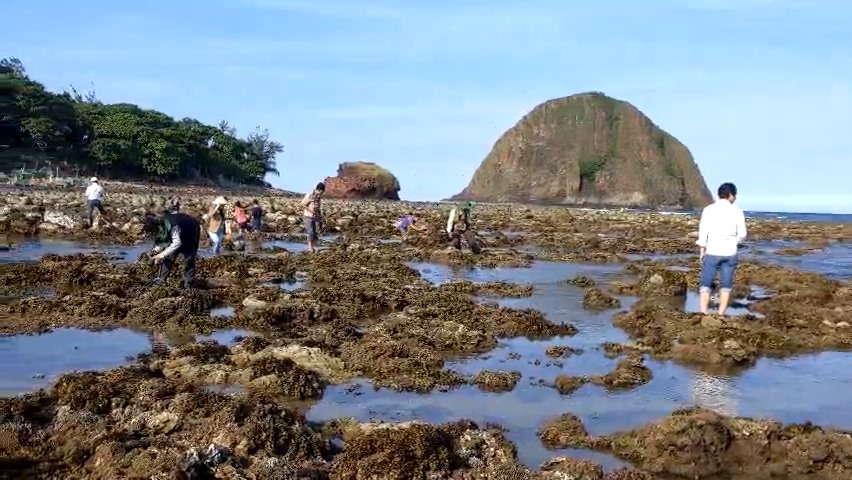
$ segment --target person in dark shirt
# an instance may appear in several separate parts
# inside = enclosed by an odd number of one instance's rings
[[[254,199],[250,211],[251,223],[252,231],[257,232],[261,232],[262,224],[263,210],[259,203],[257,199]]]
[[[195,282],[196,260],[200,237],[200,223],[193,217],[184,213],[163,212],[159,217],[152,216],[147,218],[145,222],[145,233],[154,239],[154,246],[151,251],[153,263],[160,265],[159,273],[153,283],[164,283],[169,275],[178,255],[182,255],[185,263],[184,267],[183,282],[184,288],[191,288]]]

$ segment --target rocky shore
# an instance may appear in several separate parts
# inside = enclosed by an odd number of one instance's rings
[[[361,422],[346,418],[320,423],[306,421],[304,407],[322,397],[327,388],[361,378],[393,391],[424,393],[472,385],[489,392],[513,391],[523,375],[510,369],[463,374],[450,367],[452,361],[492,351],[502,339],[563,337],[565,346],[546,352],[554,360],[583,352],[570,346],[578,326],[550,321],[540,310],[501,307],[494,299],[530,297],[535,292],[529,284],[458,281],[436,284],[426,281],[408,262],[425,261],[452,266],[527,267],[537,261],[581,262],[614,265],[623,272],[606,285],[585,277],[564,278],[564,288],[585,289],[583,307],[591,311],[620,310],[612,321],[632,338],[629,343],[600,345],[607,355],[618,359],[612,371],[598,375],[562,374],[543,382],[567,397],[587,383],[613,392],[638,388],[653,378],[648,359],[718,370],[748,368],[760,357],[852,348],[852,284],[755,260],[743,260],[737,273],[735,297],[750,313],[741,317],[704,316],[682,311],[683,295],[696,288],[698,261],[693,242],[698,219],[684,215],[481,204],[472,219],[486,249],[479,255],[448,248],[441,232],[448,207],[426,203],[328,201],[325,207],[328,229],[338,237],[314,254],[262,246],[260,239],[303,239],[297,197],[231,193],[231,200],[259,200],[266,212],[264,231],[249,255],[237,253],[198,260],[205,288],[180,290],[177,277],[165,286],[148,287],[154,268],[146,263],[118,263],[103,255],[44,256],[38,263],[0,263],[0,294],[12,300],[0,305],[0,336],[45,332],[60,327],[103,329],[126,327],[144,331],[181,330],[194,334],[238,327],[255,333],[232,345],[198,342],[144,354],[126,366],[106,371],[66,373],[49,390],[0,400],[0,478],[493,479],[852,478],[852,433],[721,415],[701,409],[683,410],[642,428],[593,437],[570,411],[540,426],[540,441],[550,449],[578,448],[610,452],[634,466],[608,472],[594,462],[560,455],[533,470],[523,465],[501,426],[463,420],[446,424]],[[84,228],[82,194],[59,190],[7,190],[0,200],[0,234],[7,234],[9,250],[29,235],[126,244],[141,242],[141,216],[162,209],[171,191],[108,189],[108,218],[93,229]],[[750,240],[796,240],[796,249],[775,254],[799,255],[852,239],[852,226],[750,220]],[[400,242],[393,221],[412,210],[430,229]],[[186,211],[201,216],[217,191],[178,191]],[[211,308],[232,306],[233,316],[211,316]],[[282,284],[299,281],[297,289],[281,289]],[[236,392],[215,391],[214,386],[234,387]],[[619,299],[638,298],[624,309]],[[50,295],[33,294],[35,288],[50,290]]]

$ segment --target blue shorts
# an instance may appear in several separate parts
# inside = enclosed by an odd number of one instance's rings
[[[738,255],[728,256],[705,255],[702,263],[700,277],[700,291],[709,291],[716,273],[719,272],[720,276],[720,289],[730,291],[733,285],[734,274],[738,263]]]

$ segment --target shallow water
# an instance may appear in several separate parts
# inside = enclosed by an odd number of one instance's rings
[[[104,370],[113,368],[129,363],[132,358],[155,347],[175,347],[195,341],[213,340],[226,345],[232,345],[237,337],[253,335],[248,331],[235,329],[223,330],[200,336],[175,332],[160,332],[150,333],[124,329],[118,329],[96,332],[73,328],[57,328],[50,332],[36,335],[20,335],[0,337],[0,364],[2,368],[0,376],[0,396],[12,396],[50,387],[58,377],[71,371]]]
[[[477,282],[495,282],[499,281],[515,283],[534,283],[538,286],[552,285],[579,275],[583,275],[596,279],[606,280],[612,278],[623,271],[623,265],[591,263],[587,264],[543,261],[537,261],[527,268],[501,267],[495,268],[467,267],[453,268],[445,265],[427,262],[406,262],[408,266],[418,271],[423,278],[436,285],[456,280],[467,280]]]
[[[150,249],[151,245],[147,243],[132,246],[93,244],[76,241],[49,239],[39,239],[27,239],[17,243],[8,251],[4,251],[0,257],[0,262],[9,263],[38,262],[45,254],[71,255],[83,253],[88,254],[98,253],[115,257],[118,262],[129,262],[136,261],[140,254]]]
[[[609,372],[617,361],[605,358],[597,348],[603,341],[628,342],[628,335],[611,325],[611,316],[619,310],[589,312],[582,309],[583,289],[562,282],[578,275],[590,276],[601,285],[623,276],[623,265],[577,264],[537,261],[529,268],[452,268],[439,264],[409,263],[433,284],[464,279],[478,282],[499,281],[534,284],[534,296],[527,298],[500,299],[499,304],[519,308],[531,307],[543,311],[552,322],[568,321],[581,331],[574,337],[537,341],[519,338],[502,341],[499,348],[483,356],[449,363],[449,367],[471,376],[484,369],[520,371],[523,377],[514,391],[506,393],[485,393],[472,386],[425,395],[374,390],[367,384],[354,393],[347,392],[351,385],[330,386],[322,400],[308,412],[313,421],[352,415],[362,420],[424,420],[438,423],[467,417],[480,423],[493,422],[509,428],[508,436],[517,444],[521,460],[534,468],[558,452],[546,451],[534,434],[544,420],[568,411],[582,418],[592,434],[605,434],[658,420],[677,408],[697,404],[732,415],[775,418],[787,422],[811,421],[828,426],[852,429],[852,412],[847,407],[852,400],[852,353],[824,353],[782,360],[762,358],[756,366],[736,376],[711,375],[668,362],[645,361],[655,374],[649,383],[629,392],[609,393],[597,386],[587,385],[568,397],[539,382],[551,382],[557,374],[590,375]],[[61,374],[73,370],[109,369],[126,363],[128,358],[150,349],[153,343],[171,347],[196,340],[213,339],[221,343],[232,343],[236,336],[252,334],[241,330],[220,331],[206,337],[174,334],[147,334],[121,329],[103,332],[58,329],[44,335],[0,337],[0,396],[14,395],[50,385]],[[759,259],[848,280],[852,274],[852,245],[832,244],[822,250],[802,256],[777,255],[774,250],[797,245],[766,241],[755,247],[760,253],[745,252]],[[0,261],[35,261],[46,253],[71,254],[99,249],[133,261],[148,245],[132,247],[82,245],[78,243],[45,240],[0,253]],[[582,354],[555,361],[543,354],[550,345],[566,345],[585,350]],[[621,464],[615,458],[590,452],[568,450],[560,452],[594,460],[611,470]],[[697,311],[697,295],[692,291],[684,298],[671,300],[687,311]],[[279,242],[290,251],[307,248],[303,243]],[[233,307],[212,310],[215,315],[233,315]],[[280,284],[281,289],[302,288],[302,282]],[[622,309],[629,308],[636,298],[622,297]],[[734,308],[728,313],[739,316],[748,313],[747,308]]]
[[[775,252],[782,248],[800,248],[805,246],[802,242],[780,241],[757,242],[752,249],[760,252],[751,252],[747,251],[746,255],[765,262],[811,272],[819,273],[837,280],[852,280],[852,244],[837,242],[800,256],[779,254]]]
[[[44,255],[51,254],[63,255],[86,254],[102,254],[112,257],[118,263],[135,262],[143,252],[150,251],[152,244],[148,242],[130,246],[124,245],[115,245],[64,240],[46,239],[28,239],[15,244],[9,251],[5,251],[0,254],[0,263],[29,263],[38,262]],[[207,257],[212,256],[212,250],[208,248],[200,248],[197,254],[201,257]],[[246,246],[247,252],[253,252],[259,247],[260,243],[247,242]],[[223,250],[221,254],[232,254]]]
[[[509,429],[508,437],[516,443],[521,461],[534,468],[557,453],[546,450],[536,436],[537,429],[547,419],[566,412],[578,414],[592,434],[605,434],[634,427],[660,419],[675,409],[696,404],[728,414],[772,418],[788,422],[810,421],[843,428],[852,428],[852,411],[845,407],[852,401],[852,391],[846,387],[852,379],[852,353],[824,353],[782,360],[762,358],[754,368],[734,376],[712,375],[669,362],[645,361],[655,376],[649,383],[631,391],[611,392],[594,385],[586,385],[570,396],[563,396],[546,385],[559,374],[588,375],[607,373],[618,360],[607,359],[597,347],[605,341],[628,342],[627,334],[611,325],[611,317],[619,309],[602,312],[587,312],[582,307],[583,289],[561,282],[579,274],[592,277],[601,285],[620,274],[621,266],[563,264],[555,262],[536,262],[531,268],[475,269],[453,270],[442,265],[410,263],[434,284],[464,278],[474,281],[508,281],[534,284],[534,296],[527,298],[500,299],[499,304],[519,308],[532,307],[543,311],[552,322],[569,321],[579,328],[577,336],[538,341],[519,338],[502,341],[498,349],[478,357],[449,363],[448,367],[468,375],[474,375],[483,369],[521,372],[523,376],[514,391],[505,393],[485,393],[472,386],[424,395],[383,390],[375,391],[367,383],[355,392],[347,392],[351,385],[330,387],[321,401],[309,411],[309,419],[320,420],[351,415],[363,421],[374,420],[396,421],[418,419],[439,423],[467,417],[480,423],[495,422]],[[545,355],[546,348],[553,345],[564,345],[583,349],[583,353],[562,359],[553,359]],[[561,452],[595,460],[611,470],[622,464],[612,457],[581,451]],[[685,298],[671,300],[690,311],[697,310],[697,295],[691,291]],[[622,296],[622,309],[627,309],[636,299]],[[747,308],[734,308],[730,313],[737,316],[749,313]]]
[[[304,241],[276,240],[266,241],[262,243],[262,248],[267,249],[282,248],[292,252],[304,252],[308,250],[306,237]],[[317,250],[322,250],[328,247],[328,243],[333,243],[338,238],[338,234],[331,234],[327,235],[321,235],[319,238],[319,242],[316,247]]]
[[[0,363],[2,370],[0,377],[0,396],[12,396],[50,386],[59,375],[75,370],[103,370],[117,367],[127,362],[129,357],[135,356],[149,349],[150,345],[149,337],[145,334],[125,329],[95,332],[77,329],[59,328],[48,333],[37,335],[20,335],[0,338]]]

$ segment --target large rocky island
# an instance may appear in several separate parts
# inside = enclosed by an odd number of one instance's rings
[[[502,135],[476,171],[468,186],[452,199],[498,202],[516,202],[698,208],[712,201],[712,196],[689,150],[678,140],[661,129],[632,104],[595,92],[590,92],[552,100],[540,104]]]

